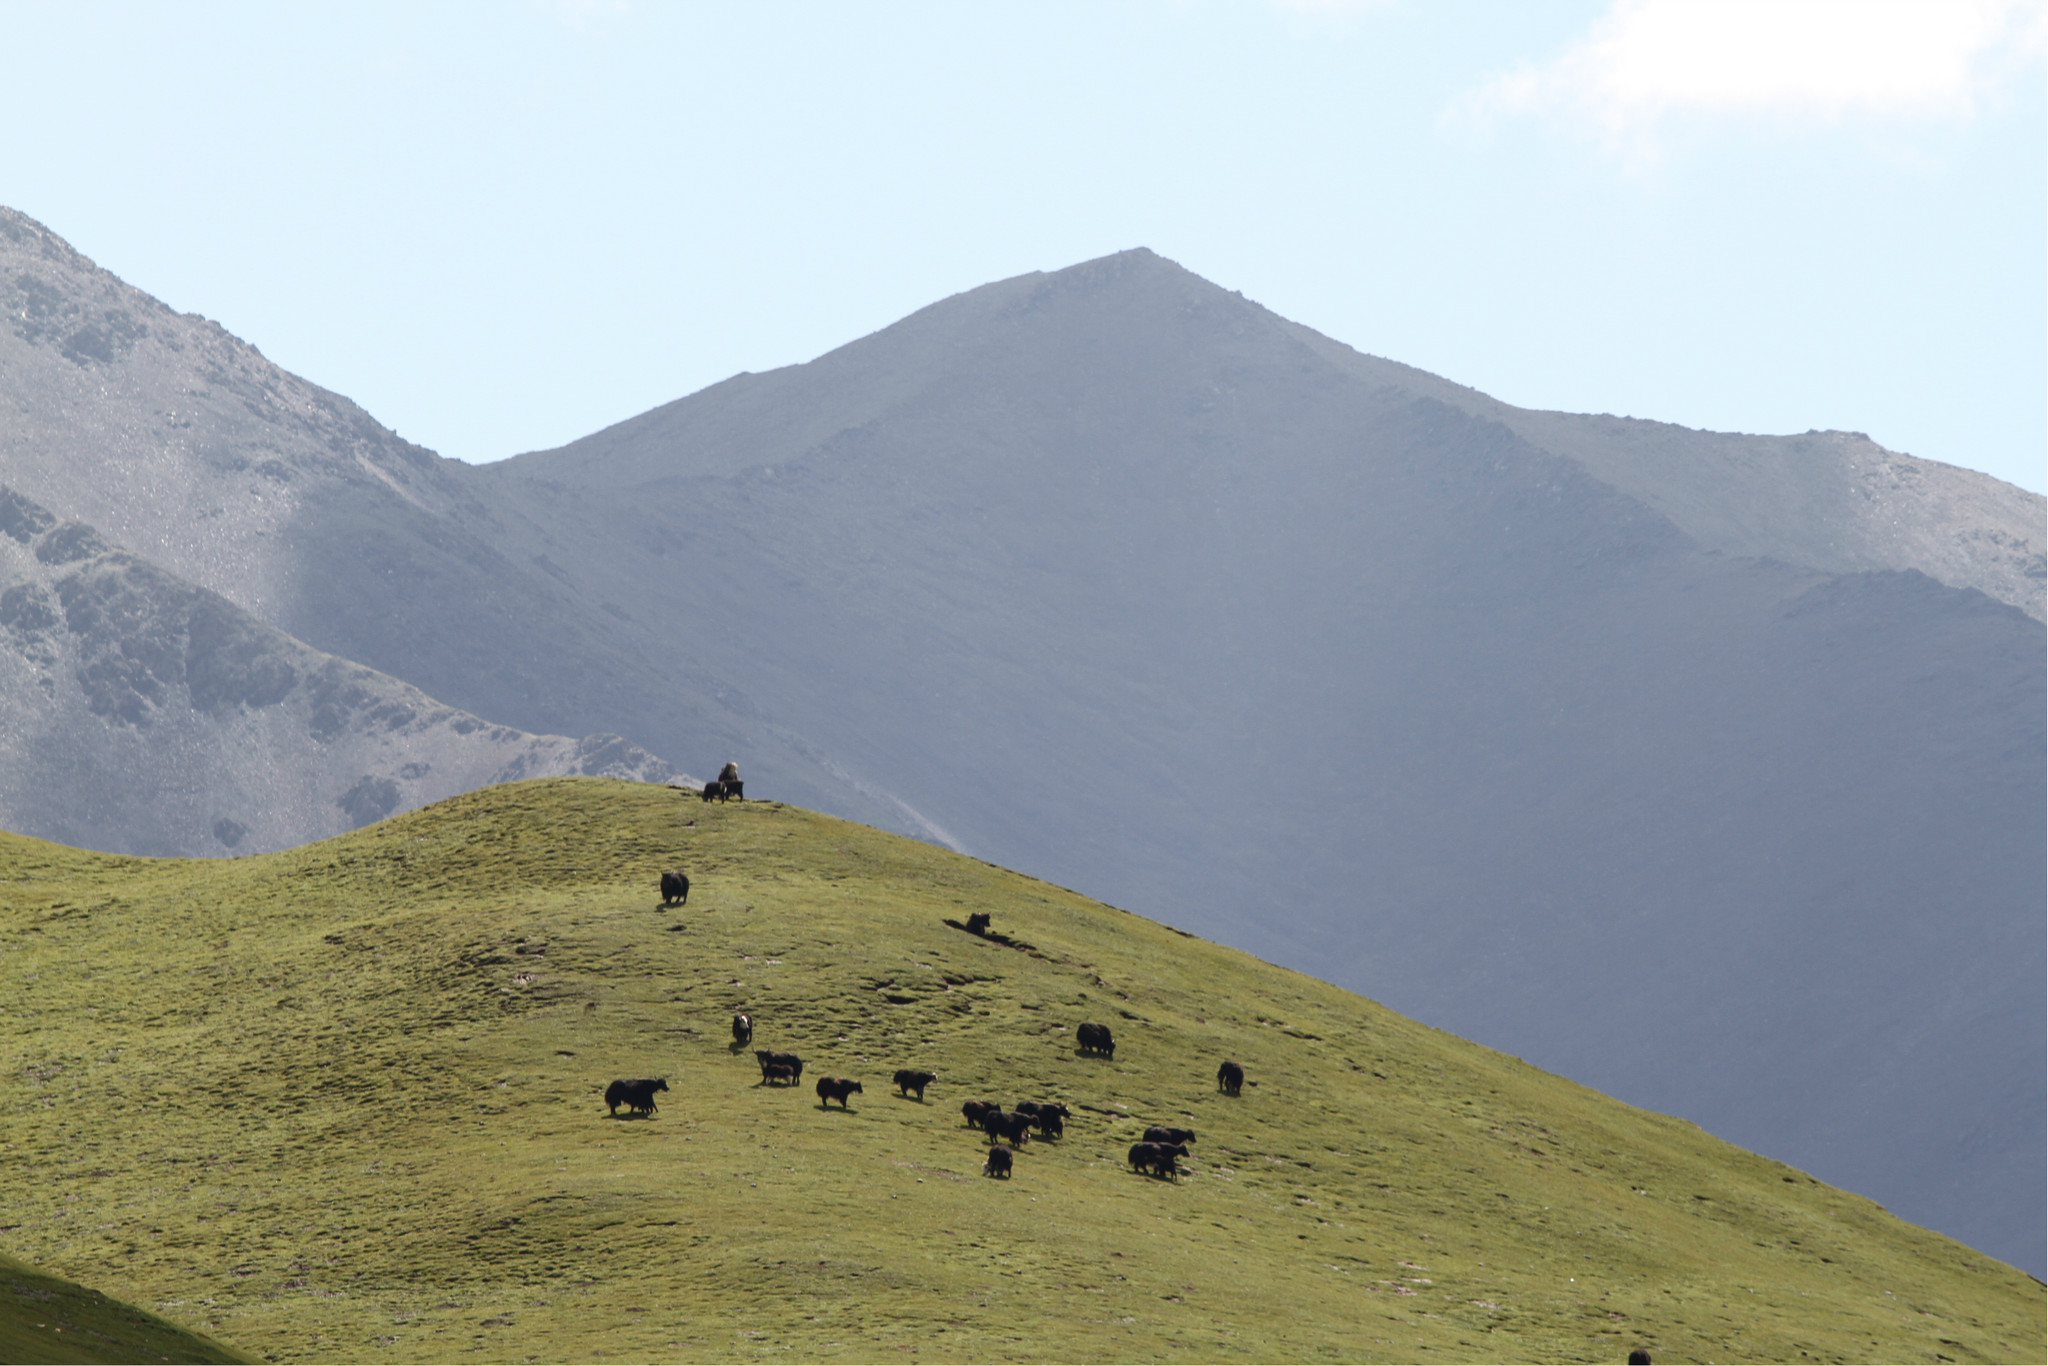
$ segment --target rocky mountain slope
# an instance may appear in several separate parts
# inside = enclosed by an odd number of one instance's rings
[[[543,735],[615,731],[601,717],[624,719],[640,744],[687,766],[714,765],[742,752],[776,770],[786,791],[856,814],[902,823],[899,804],[865,795],[749,703],[742,675],[718,663],[712,642],[682,642],[651,652],[666,624],[636,615],[632,596],[593,597],[497,508],[471,468],[404,441],[348,400],[282,370],[211,321],[176,311],[103,271],[34,219],[0,209],[0,482],[320,649],[385,672],[479,716]]]
[[[2043,771],[2042,500],[1842,433],[1757,438],[1511,408],[1411,368],[1359,355],[1142,251],[969,291],[806,365],[736,378],[564,448],[474,470],[430,457],[200,321],[161,310],[17,215],[1,229],[0,474],[65,517],[86,519],[314,646],[381,669],[481,717],[534,732],[611,731],[664,756],[743,759],[752,788],[952,844],[1321,973],[1426,1018],[1811,1169],[2024,1266],[2043,1262]]]
[[[2017,1271],[1798,1171],[1428,1027],[1333,986],[940,848],[771,802],[709,807],[652,785],[563,779],[491,788],[296,851],[229,861],[120,860],[1,835],[0,977],[0,1137],[8,1248],[276,1360],[1619,1361],[1641,1345],[1658,1361],[2027,1360],[2044,1344],[2040,1288]],[[988,1139],[961,1122],[967,1099],[1066,1103],[1064,1134],[1022,1145],[1006,1181],[981,1176]],[[1172,1182],[1131,1171],[1128,1148],[1154,1123],[1195,1132]],[[802,1085],[771,1085],[728,1027],[735,1008],[753,1014],[753,1045],[803,1057]],[[650,1118],[607,1115],[608,1081],[664,1078]],[[687,907],[660,906],[655,873],[679,863],[695,876]],[[824,1073],[862,1082],[844,1107],[821,1105],[813,1083]],[[1080,1022],[1112,1026],[1111,1056],[1076,1049]],[[896,1068],[935,1072],[921,1099],[894,1092]],[[1221,1095],[1214,1076],[1225,1057],[1247,1070],[1241,1095]],[[1000,940],[952,927],[987,913]]]
[[[477,786],[535,776],[599,774],[667,783],[684,775],[617,736],[536,736],[484,722],[365,667],[313,650],[223,599],[104,541],[92,527],[67,520],[0,485],[0,772],[0,827],[62,841],[134,853],[251,853],[305,843]]]

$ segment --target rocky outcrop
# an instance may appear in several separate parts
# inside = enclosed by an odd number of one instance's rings
[[[614,736],[538,736],[483,721],[374,670],[313,650],[225,600],[107,542],[92,526],[63,519],[12,489],[0,488],[0,826],[58,841],[133,853],[200,855],[263,852],[330,835],[478,786],[525,777],[586,773],[668,783],[684,776],[655,756]]]

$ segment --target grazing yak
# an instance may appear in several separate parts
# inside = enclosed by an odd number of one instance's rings
[[[968,1127],[981,1128],[985,1116],[992,1112],[1000,1112],[1001,1107],[998,1103],[976,1100],[970,1100],[962,1104],[962,1112]]]
[[[1185,1128],[1161,1126],[1151,1126],[1146,1129],[1143,1135],[1143,1141],[1170,1144],[1185,1144],[1197,1141],[1195,1131]]]
[[[770,1069],[779,1066],[787,1069],[792,1080],[800,1079],[803,1067],[802,1059],[793,1053],[764,1050],[756,1050],[755,1054],[763,1072],[764,1081],[770,1079]]]
[[[1132,1169],[1174,1179],[1178,1173],[1177,1158],[1187,1156],[1184,1145],[1153,1142],[1140,1142],[1129,1148],[1128,1161]]]
[[[815,1090],[820,1099],[821,1108],[825,1108],[833,1100],[837,1100],[843,1109],[847,1108],[847,1098],[850,1094],[863,1092],[862,1084],[858,1080],[830,1077],[821,1077],[816,1084]]]
[[[997,1143],[990,1148],[983,1170],[983,1176],[1007,1178],[1011,1176],[1013,1156],[1012,1149]]]
[[[1218,1069],[1217,1077],[1218,1089],[1226,1094],[1234,1097],[1239,1096],[1244,1080],[1244,1072],[1242,1067],[1234,1061],[1225,1060]]]
[[[893,1080],[900,1093],[908,1097],[914,1092],[917,1100],[923,1102],[925,1088],[936,1079],[933,1072],[911,1069],[900,1069],[895,1072]]]
[[[983,1114],[982,1127],[991,1138],[1003,1140],[1014,1147],[1021,1147],[1028,1143],[1032,1126],[1032,1116],[1019,1113],[1009,1113],[996,1109]]]
[[[965,928],[971,933],[978,935],[985,935],[990,928],[992,916],[988,913],[973,913],[968,916]]]
[[[605,1100],[612,1116],[616,1117],[618,1106],[624,1103],[633,1115],[650,1115],[657,1109],[653,1093],[669,1089],[665,1079],[626,1079],[614,1080],[605,1091]]]
[[[718,777],[706,783],[701,793],[702,801],[737,799],[744,802],[743,785],[739,777],[736,762],[728,761],[722,768]]]
[[[753,1023],[750,1016],[744,1013],[735,1013],[732,1022],[732,1035],[736,1044],[743,1045],[750,1043],[753,1035]]]
[[[1016,1112],[1028,1116],[1044,1137],[1057,1138],[1063,1135],[1065,1119],[1071,1116],[1071,1112],[1063,1103],[1027,1101],[1018,1103]]]
[[[686,904],[690,886],[689,878],[682,871],[668,871],[662,873],[659,881],[660,891],[664,905]]]
[[[796,1070],[789,1064],[776,1062],[772,1062],[765,1065],[763,1070],[764,1084],[771,1085],[785,1084],[794,1085],[798,1079]]]
[[[1081,1051],[1094,1053],[1106,1057],[1113,1057],[1115,1045],[1109,1028],[1098,1023],[1081,1023],[1076,1032],[1077,1043]]]

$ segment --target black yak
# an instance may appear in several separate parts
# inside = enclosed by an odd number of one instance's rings
[[[679,871],[666,871],[660,875],[660,891],[664,905],[686,904],[690,885],[687,875]]]
[[[1017,1104],[1016,1112],[1027,1116],[1044,1137],[1059,1137],[1063,1135],[1064,1121],[1071,1113],[1063,1103],[1024,1101]]]
[[[1032,1126],[1032,1117],[1021,1113],[1007,1113],[996,1108],[984,1114],[981,1122],[983,1128],[991,1138],[1001,1138],[1014,1147],[1020,1147],[1028,1143]]]
[[[821,1077],[816,1084],[815,1089],[823,1108],[836,1099],[843,1108],[847,1108],[847,1098],[850,1094],[863,1092],[863,1087],[859,1081],[851,1079],[828,1077]]]
[[[1219,1090],[1230,1096],[1239,1096],[1244,1080],[1244,1069],[1236,1062],[1225,1060],[1218,1069],[1217,1080]]]
[[[701,796],[704,801],[736,799],[744,801],[743,785],[738,775],[737,763],[728,761],[723,767],[718,777],[706,783],[702,790]]]
[[[1076,1033],[1077,1042],[1081,1051],[1095,1053],[1105,1057],[1113,1057],[1115,1045],[1111,1032],[1106,1026],[1093,1022],[1080,1024]]]
[[[619,1105],[625,1104],[634,1115],[651,1115],[657,1108],[654,1099],[654,1092],[669,1090],[665,1079],[615,1079],[606,1090],[605,1100],[611,1113],[615,1118]]]
[[[1135,1170],[1172,1178],[1178,1175],[1177,1158],[1187,1155],[1183,1145],[1148,1142],[1140,1142],[1131,1147],[1128,1154],[1129,1165]]]
[[[894,1075],[894,1084],[902,1095],[908,1096],[914,1092],[917,1099],[923,1102],[925,1089],[935,1078],[935,1073],[913,1069],[898,1069]]]

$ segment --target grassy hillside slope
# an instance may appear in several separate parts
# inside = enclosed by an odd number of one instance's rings
[[[223,1346],[93,1290],[38,1271],[0,1255],[0,1361],[12,1363],[102,1363],[179,1362],[232,1363],[247,1360]]]
[[[1,1247],[277,1359],[1618,1359],[1642,1343],[1660,1360],[2027,1360],[2045,1345],[2041,1288],[2021,1273],[1785,1167],[1389,1012],[1357,996],[1020,875],[870,829],[773,803],[707,807],[666,788],[567,778],[487,789],[302,849],[228,862],[134,860],[0,838]],[[1029,1145],[1009,1182],[987,1180],[958,1105],[971,1097],[1065,1099],[1076,1112],[1064,1141]],[[1125,1170],[1124,1151],[1148,1122],[1196,1128],[1189,1174],[1173,1185]],[[727,1031],[735,1006],[754,1013],[758,1045],[804,1055],[805,1085],[770,1089]],[[670,1081],[654,1119],[607,1119],[604,1084],[645,1074]],[[827,1072],[865,1081],[848,1112],[822,1110],[808,1083]],[[1114,1061],[1078,1056],[1072,1029],[1091,1018],[1117,1030]],[[980,940],[943,924],[980,909],[1027,949]],[[677,865],[696,881],[687,908],[660,908],[654,878]],[[938,1072],[925,1105],[889,1093],[901,1065]],[[1235,1101],[1215,1092],[1215,1066],[1228,1055],[1256,1081]]]

